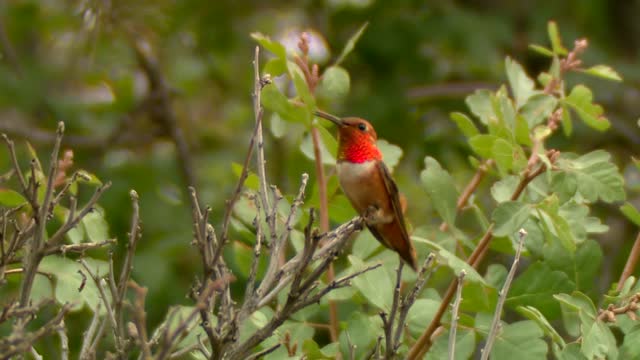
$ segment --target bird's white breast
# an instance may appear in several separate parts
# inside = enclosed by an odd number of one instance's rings
[[[342,161],[337,163],[337,172],[341,188],[356,210],[362,214],[369,206],[377,204],[372,204],[372,194],[375,190],[371,181],[364,180],[373,180],[372,176],[377,169],[376,161],[369,161],[361,163],[353,163],[346,161]]]

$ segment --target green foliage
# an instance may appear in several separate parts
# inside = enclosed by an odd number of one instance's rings
[[[146,96],[148,81],[139,75],[130,28],[150,36],[143,44],[158,55],[159,70],[165,74],[178,124],[187,139],[203,204],[212,204],[212,225],[218,230],[227,200],[240,173],[252,127],[252,49],[261,46],[261,75],[269,74],[273,82],[262,89],[267,176],[284,197],[274,215],[278,230],[282,232],[302,171],[310,174],[306,198],[292,220],[285,258],[302,252],[309,210],[320,205],[312,130],[319,134],[332,229],[356,215],[335,178],[336,127],[312,116],[315,109],[370,119],[380,138],[376,144],[410,206],[406,215],[420,260],[434,252],[439,265],[409,311],[398,354],[403,358],[437,313],[447,284],[462,270],[466,271],[456,342],[456,360],[477,357],[489,334],[488,328],[517,245],[519,229],[526,229],[525,248],[505,303],[506,316],[491,353],[491,359],[638,359],[640,328],[623,313],[614,325],[598,317],[598,307],[625,305],[640,286],[630,277],[620,290],[601,295],[602,279],[617,279],[627,254],[626,239],[633,239],[640,223],[636,189],[631,188],[638,170],[624,165],[637,148],[635,133],[624,121],[633,117],[622,75],[633,85],[640,79],[640,71],[625,64],[635,49],[633,32],[609,18],[616,5],[601,1],[548,4],[548,14],[571,7],[571,18],[557,17],[566,34],[527,5],[504,5],[502,16],[491,16],[467,4],[430,4],[427,9],[403,0],[390,9],[383,2],[331,1],[320,4],[282,4],[272,9],[224,0],[149,3],[139,8],[114,2],[112,10],[96,2],[83,2],[73,11],[58,1],[45,5],[23,0],[0,7],[0,15],[18,61],[17,71],[5,47],[0,65],[0,105],[10,126],[0,125],[14,136],[21,134],[35,145],[17,143],[20,160],[33,160],[33,172],[24,166],[23,176],[46,185],[47,159],[40,163],[35,150],[48,147],[51,119],[65,121],[71,133],[68,144],[80,169],[70,190],[79,205],[76,210],[68,200],[55,205],[44,237],[50,237],[85,203],[102,180],[114,180],[113,192],[65,234],[64,246],[102,242],[118,236],[115,264],[120,264],[129,226],[125,192],[134,187],[141,193],[144,236],[134,262],[133,279],[149,288],[147,303],[150,336],[158,335],[163,326],[172,329],[195,308],[182,305],[194,275],[203,273],[189,243],[192,237],[187,196],[176,155],[155,115],[155,98]],[[283,323],[256,351],[289,342],[264,358],[333,359],[354,349],[358,359],[371,352],[383,334],[379,311],[391,311],[398,258],[364,229],[335,261],[337,278],[380,262],[382,267],[351,280],[351,286],[328,295],[339,306],[340,336],[332,343],[322,325],[328,322],[328,300],[304,309]],[[65,322],[76,336],[97,308],[99,289],[90,277],[83,282],[76,253],[46,256],[35,279],[32,300],[54,298],[57,308],[69,301],[76,313]],[[225,260],[234,275],[233,300],[241,302],[253,259],[257,225],[254,221],[259,181],[254,161],[232,216]],[[15,211],[18,226],[34,212],[13,175],[7,176],[11,159],[0,155],[0,211]],[[309,61],[320,66],[315,89],[296,57],[297,29],[308,29],[331,60]],[[237,334],[241,341],[266,324],[287,300],[282,290],[276,300],[250,315]],[[447,359],[451,319],[449,306],[427,358]],[[590,45],[576,69],[561,63],[573,49],[564,40],[575,34],[586,34]],[[101,277],[108,269],[107,252],[92,251],[82,254],[93,272]],[[466,262],[490,228],[491,242],[478,271]],[[174,351],[194,346],[207,338],[196,320]],[[0,298],[15,298],[22,274],[13,273],[0,293]],[[460,210],[457,202],[480,165],[483,176]],[[417,275],[404,268],[402,294],[411,290]],[[257,275],[262,280],[270,248],[266,242]],[[36,347],[46,357],[55,357],[49,340]],[[471,89],[464,101],[456,96],[458,83]],[[531,45],[526,53],[523,38],[545,45]],[[200,352],[191,352],[186,358],[204,358]],[[44,186],[38,187],[38,199],[44,199]],[[72,340],[71,358],[79,351]],[[170,200],[165,189],[177,189]],[[526,178],[545,165],[533,179]]]

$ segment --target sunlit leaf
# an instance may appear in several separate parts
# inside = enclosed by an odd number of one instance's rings
[[[331,66],[325,70],[319,83],[316,92],[318,95],[328,99],[334,100],[341,99],[348,95],[350,88],[350,77],[348,72],[344,68],[337,66]]]
[[[505,61],[505,66],[509,82],[515,98],[516,108],[519,108],[523,106],[531,96],[537,93],[534,88],[535,86],[534,82],[528,76],[521,65],[510,57],[507,57]]]
[[[621,76],[612,68],[606,65],[596,65],[582,71],[585,73],[591,75],[609,80],[620,82],[622,81]]]
[[[547,29],[549,38],[552,46],[553,52],[560,55],[566,55],[568,52],[566,48],[562,44],[557,25],[555,21],[549,21]]]
[[[465,101],[471,112],[475,115],[486,125],[491,121],[491,119],[497,117],[493,109],[491,97],[492,97],[491,91],[484,89],[476,90],[473,94],[468,96]]]
[[[577,85],[572,90],[570,94],[562,101],[573,109],[584,122],[589,126],[599,131],[603,131],[609,128],[610,124],[606,117],[603,114],[603,108],[599,105],[593,104],[593,95],[590,89],[583,85]]]
[[[269,37],[258,32],[253,32],[255,33],[251,33],[251,37],[255,40],[261,45],[265,48],[270,51],[274,54],[279,58],[284,59],[286,58],[286,50],[284,46],[278,42],[270,39]]]
[[[28,201],[19,193],[10,189],[0,189],[0,205],[7,207],[16,207],[23,204]]]
[[[468,139],[480,133],[479,132],[478,129],[470,118],[464,114],[459,112],[454,112],[450,114],[450,118],[455,122],[460,130]]]

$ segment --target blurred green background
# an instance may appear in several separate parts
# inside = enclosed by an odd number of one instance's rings
[[[254,43],[249,34],[258,31],[275,39],[293,38],[301,31],[310,31],[321,67],[336,57],[351,35],[366,21],[370,24],[351,55],[342,64],[351,74],[351,93],[340,103],[326,104],[326,110],[341,115],[357,115],[370,120],[381,137],[401,147],[405,153],[394,173],[400,187],[410,200],[408,218],[415,224],[439,224],[418,180],[425,154],[431,155],[453,174],[460,189],[474,173],[467,160],[470,150],[448,115],[452,111],[466,111],[464,97],[478,88],[495,88],[505,81],[504,58],[507,54],[521,62],[531,76],[548,67],[548,59],[527,50],[528,43],[546,44],[546,21],[556,19],[567,48],[577,37],[588,37],[590,46],[583,59],[590,65],[605,63],[614,67],[626,81],[622,84],[569,76],[569,81],[589,82],[613,125],[610,131],[601,134],[578,124],[570,140],[558,133],[549,145],[577,153],[602,147],[613,153],[617,164],[623,168],[629,189],[637,190],[640,178],[629,164],[640,141],[637,129],[640,71],[637,65],[640,48],[640,2],[616,0],[526,1],[488,0],[450,1],[310,0],[306,1],[160,0],[109,1],[11,0],[0,3],[0,130],[18,141],[23,159],[27,159],[23,140],[29,140],[44,161],[48,157],[57,121],[64,121],[67,129],[64,147],[74,150],[76,165],[114,183],[100,203],[105,209],[111,235],[125,243],[131,209],[128,191],[134,188],[140,195],[144,234],[135,259],[134,278],[150,289],[147,300],[150,326],[160,322],[170,304],[189,303],[186,293],[200,269],[197,254],[190,244],[192,237],[190,210],[185,181],[173,142],[154,114],[157,105],[149,95],[149,81],[138,64],[132,44],[139,42],[156,61],[171,90],[172,109],[189,145],[201,201],[212,206],[212,222],[216,227],[221,222],[225,199],[229,198],[236,179],[230,164],[243,162],[254,120],[251,99]],[[268,113],[265,122],[268,179],[287,194],[297,191],[300,173],[308,172],[314,182],[314,164],[298,150],[304,131],[293,126],[284,134],[273,132]],[[597,205],[596,212],[612,229],[599,238],[606,256],[599,290],[616,280],[637,231],[622,218],[617,207]],[[5,148],[0,148],[0,172],[10,169]],[[488,194],[486,182],[479,194]],[[85,189],[81,196],[89,196],[92,189]]]

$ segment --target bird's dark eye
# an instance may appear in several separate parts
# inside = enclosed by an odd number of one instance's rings
[[[363,123],[359,123],[361,124],[358,124],[358,129],[362,131],[366,131],[367,130],[367,126]]]

